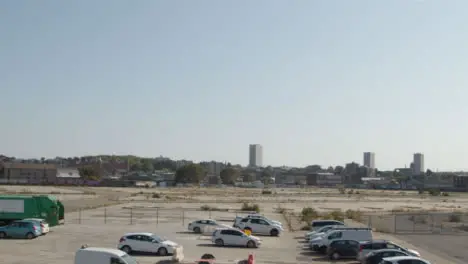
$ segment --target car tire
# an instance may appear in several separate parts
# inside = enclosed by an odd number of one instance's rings
[[[272,236],[276,236],[275,237],[279,235],[279,231],[276,229],[272,229],[270,232],[271,237]]]
[[[221,239],[216,239],[215,242],[216,245],[219,246],[224,246],[224,241]]]
[[[319,253],[324,254],[326,253],[327,248],[325,246],[321,246],[319,249]]]
[[[159,248],[157,252],[159,256],[164,256],[168,255],[168,252],[166,248],[162,247],[160,248]]]
[[[198,227],[196,227],[192,230],[196,233],[201,233],[201,229]]]
[[[29,232],[26,234],[26,238],[28,239],[32,239],[36,236],[31,232]]]
[[[339,253],[335,252],[331,254],[330,257],[331,260],[339,260],[341,257]]]
[[[247,248],[255,248],[256,246],[255,242],[251,240],[250,239],[247,243]]]
[[[3,239],[7,237],[6,233],[4,232],[0,232],[0,239]]]
[[[129,246],[124,246],[120,249],[123,251],[128,254],[129,254],[133,251],[132,250]]]

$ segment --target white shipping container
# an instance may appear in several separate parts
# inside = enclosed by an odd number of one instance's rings
[[[24,213],[24,200],[0,200],[0,213]]]

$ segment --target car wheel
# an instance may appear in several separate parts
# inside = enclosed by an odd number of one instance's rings
[[[0,239],[2,239],[6,238],[6,233],[4,232],[0,232]]]
[[[279,234],[278,230],[276,229],[274,229],[270,231],[270,235],[273,236],[278,236]]]
[[[26,238],[29,239],[33,239],[35,237],[33,233],[30,232],[26,234]]]
[[[162,256],[166,256],[168,253],[167,249],[163,247],[162,247],[158,249],[158,255]]]
[[[201,229],[198,227],[196,227],[192,230],[196,233],[201,233]]]
[[[340,258],[340,254],[336,252],[332,253],[334,254],[331,254],[330,258],[333,260],[339,260]]]
[[[255,248],[256,246],[255,242],[251,240],[250,239],[247,243],[247,248]]]
[[[221,239],[216,239],[215,242],[216,245],[219,246],[224,246],[224,241]]]
[[[319,253],[324,254],[326,253],[327,248],[324,246],[323,246],[319,248]]]
[[[132,249],[128,246],[124,246],[120,249],[123,251],[128,254],[131,253]]]

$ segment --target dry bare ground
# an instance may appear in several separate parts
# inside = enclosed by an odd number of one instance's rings
[[[307,188],[301,189],[272,189],[270,194],[262,193],[262,189],[228,188],[116,188],[94,187],[28,186],[0,186],[0,193],[7,194],[50,194],[55,195],[64,202],[67,212],[71,212],[81,209],[89,209],[107,206],[119,203],[126,203],[137,204],[141,207],[156,207],[169,210],[177,209],[183,212],[190,209],[200,211],[208,209],[214,214],[200,212],[199,216],[215,216],[228,215],[227,218],[233,217],[225,211],[238,212],[244,203],[258,204],[261,213],[276,219],[283,217],[292,229],[296,230],[304,225],[299,216],[304,207],[312,207],[319,213],[325,213],[337,210],[345,211],[349,209],[367,213],[382,213],[394,211],[415,212],[428,211],[463,211],[468,209],[468,194],[451,194],[445,197],[437,196],[421,195],[414,191],[395,191],[363,190],[341,193],[336,189]],[[103,222],[102,218],[103,210],[94,213],[101,216],[88,216],[79,214],[73,215],[72,224],[76,224],[76,218],[80,217],[80,225],[91,221]],[[449,263],[459,263],[435,256],[431,255],[432,249],[421,250],[434,263],[444,264]],[[163,220],[166,216],[168,222],[180,221],[179,213],[172,211],[165,216],[163,211],[159,217]],[[109,219],[108,225],[122,217],[122,213],[115,217],[110,210],[105,213]],[[380,234],[382,238],[398,240],[390,235]],[[138,217],[139,211],[134,211],[134,217]],[[137,219],[133,220],[130,215],[130,221],[144,221]],[[419,246],[406,243],[411,247]],[[194,217],[198,217],[196,213],[191,213]],[[153,216],[158,213],[152,212]]]

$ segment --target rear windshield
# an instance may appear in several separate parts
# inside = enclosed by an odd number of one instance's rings
[[[121,258],[128,264],[138,264],[138,262],[136,261],[137,260],[127,254],[123,255]]]

